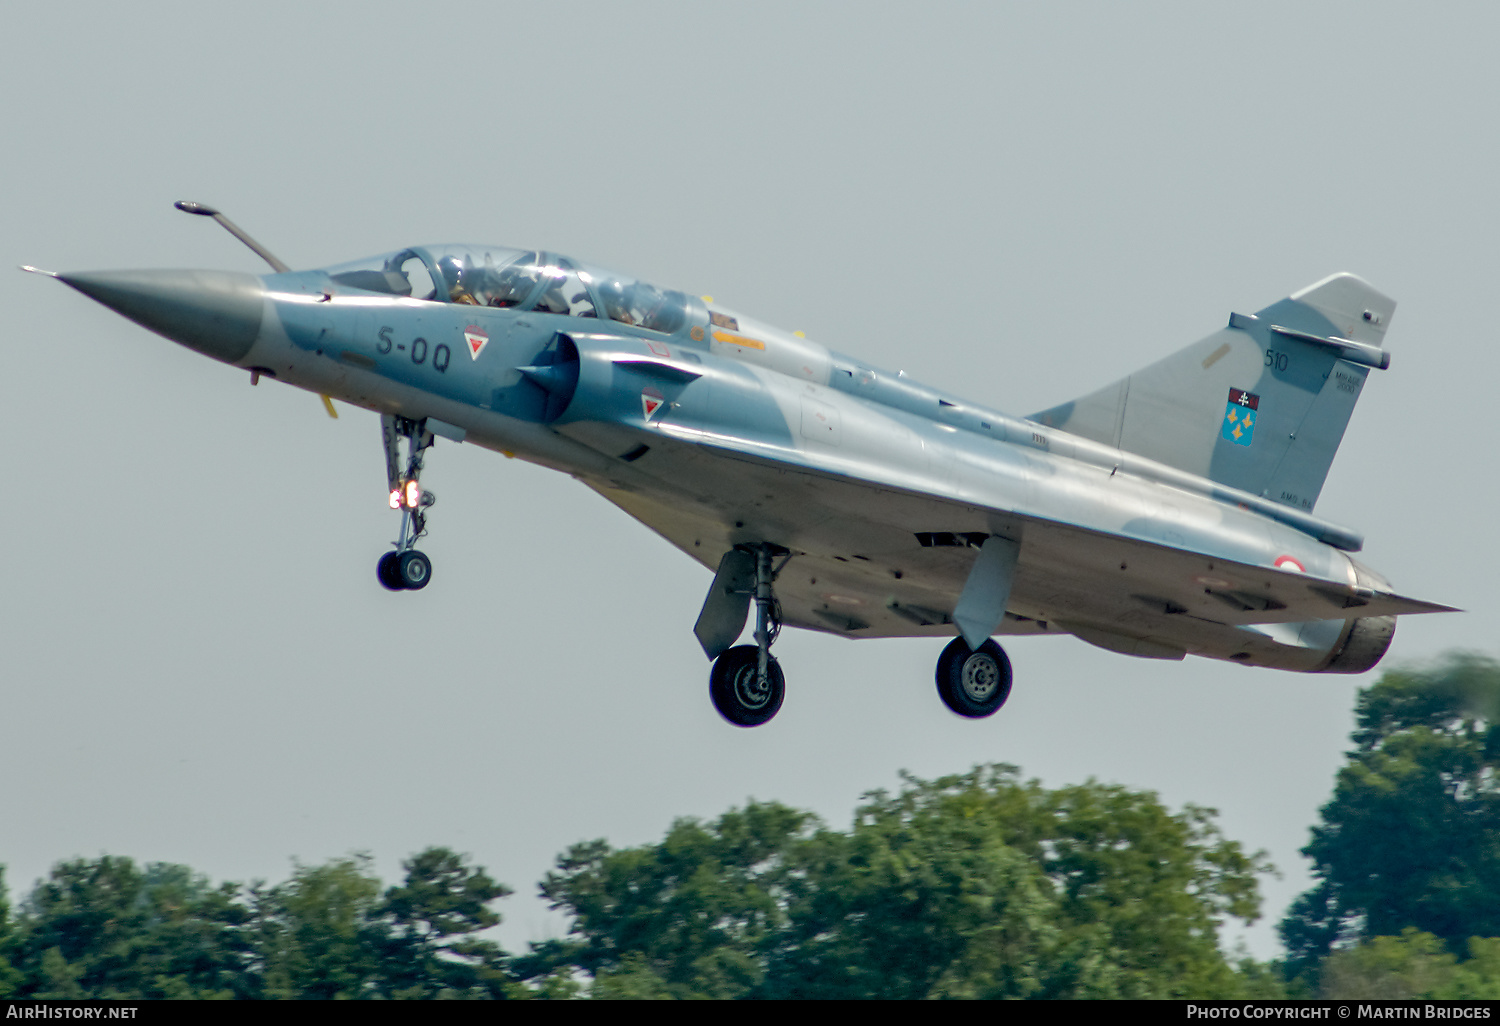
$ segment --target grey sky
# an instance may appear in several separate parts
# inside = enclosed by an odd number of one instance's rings
[[[1354,271],[1397,299],[1390,372],[1373,374],[1317,510],[1368,535],[1364,558],[1408,594],[1465,607],[1466,614],[1403,619],[1387,664],[1425,660],[1454,645],[1495,651],[1496,347],[1487,312],[1494,287],[1500,10],[1489,4],[442,4],[365,3],[345,5],[12,4],[0,45],[0,258],[52,268],[263,267],[221,230],[170,209],[182,197],[215,203],[293,267],[325,265],[419,242],[463,240],[542,246],[696,293],[1004,410],[1025,414],[1089,391],[1336,270]],[[377,587],[373,563],[392,536],[375,416],[347,407],[331,422],[315,397],[220,366],[147,333],[49,280],[3,272],[0,397],[10,429],[0,634],[5,655],[0,855],[14,893],[60,858],[107,852],[189,864],[218,878],[282,878],[290,863],[369,850],[388,881],[404,856],[435,842],[467,851],[520,892],[503,906],[511,948],[563,928],[530,894],[558,851],[593,836],[628,845],[658,838],[676,815],[712,816],[752,796],[813,809],[840,827],[863,790],[1005,760],[1054,785],[1095,777],[1220,809],[1223,830],[1279,864],[1251,949],[1271,955],[1275,920],[1308,880],[1298,850],[1343,758],[1357,678],[1131,660],[1067,639],[1015,639],[1013,698],[992,721],[962,722],[936,700],[933,641],[852,642],[789,631],[778,646],[789,694],[775,723],[751,732],[725,726],[707,702],[707,665],[690,631],[709,575],[568,477],[441,442],[423,479],[434,491],[431,589],[394,596]]]

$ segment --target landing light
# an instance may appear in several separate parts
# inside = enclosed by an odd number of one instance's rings
[[[418,482],[415,480],[406,481],[405,488],[405,503],[409,509],[415,509],[419,506],[422,496],[422,492]]]
[[[398,488],[391,491],[389,498],[389,504],[391,509],[399,509],[401,505],[401,489]]]

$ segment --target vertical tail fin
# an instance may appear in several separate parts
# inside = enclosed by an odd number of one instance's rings
[[[1032,419],[1303,510],[1313,509],[1370,368],[1387,368],[1390,356],[1381,345],[1396,304],[1357,276],[1334,274],[1253,315],[1232,314],[1226,328],[1098,392],[1034,415]]]

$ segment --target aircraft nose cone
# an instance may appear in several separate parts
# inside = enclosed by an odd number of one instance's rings
[[[245,273],[187,270],[150,270],[58,274],[58,279],[136,323],[212,358],[233,363],[246,355],[259,333],[263,314],[265,291],[260,278]]]

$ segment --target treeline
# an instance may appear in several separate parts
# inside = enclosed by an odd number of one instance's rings
[[[58,864],[14,913],[0,900],[0,997],[64,999],[372,998],[507,997],[519,989],[499,946],[477,935],[501,921],[490,905],[511,891],[445,848],[430,848],[405,863],[406,881],[383,891],[363,858],[338,859],[320,866],[296,868],[289,880],[274,887],[226,883],[216,886],[184,866],[157,863],[139,867],[127,858],[111,856]]]
[[[1455,656],[1430,670],[1391,672],[1360,695],[1355,745],[1308,848],[1318,881],[1280,924],[1288,958],[1267,964],[1223,955],[1219,932],[1227,920],[1253,921],[1259,914],[1257,879],[1270,865],[1219,833],[1209,809],[1167,810],[1153,794],[1095,782],[1050,790],[1002,765],[931,781],[907,777],[898,792],[869,794],[846,831],[778,803],[752,803],[709,822],[682,819],[656,844],[617,850],[601,840],[573,846],[541,884],[542,893],[572,921],[569,934],[512,955],[487,938],[509,889],[450,849],[430,848],[404,863],[404,880],[384,888],[361,857],[299,867],[280,885],[213,884],[185,867],[107,857],[61,863],[13,909],[0,891],[0,998],[1051,998],[1500,997],[1500,665],[1476,656]]]
[[[300,868],[279,886],[212,885],[186,868],[108,856],[59,864],[4,923],[0,988],[15,997],[384,998],[575,996],[624,997],[1138,997],[1242,993],[1248,983],[1218,952],[1217,929],[1223,917],[1253,918],[1262,861],[1219,835],[1206,809],[1170,814],[1152,795],[1095,783],[1049,791],[1007,767],[986,767],[931,783],[909,778],[899,794],[872,794],[847,832],[829,829],[807,813],[773,803],[755,803],[707,823],[679,820],[659,844],[617,851],[601,840],[573,846],[541,885],[544,895],[573,919],[570,935],[510,956],[481,934],[500,920],[490,906],[510,891],[451,851],[431,848],[406,863],[403,883],[384,890],[359,858]]]

